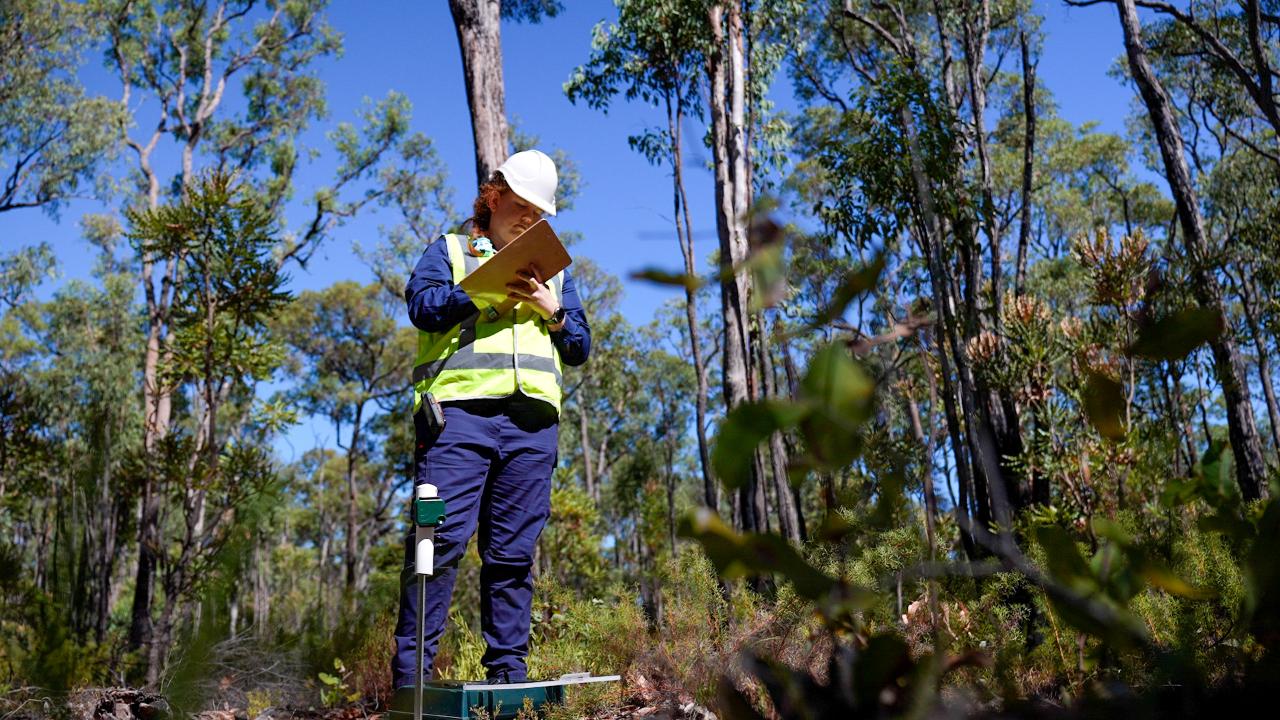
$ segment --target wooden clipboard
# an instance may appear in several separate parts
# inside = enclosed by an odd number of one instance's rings
[[[571,264],[572,260],[567,251],[546,220],[542,218],[462,280],[460,285],[485,316],[491,320],[513,308],[519,302],[509,299],[506,285],[517,278],[517,272],[533,266],[537,275],[544,283]]]

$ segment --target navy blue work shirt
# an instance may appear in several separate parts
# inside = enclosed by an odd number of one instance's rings
[[[452,266],[446,242],[436,241],[427,247],[416,266],[406,286],[405,293],[410,320],[415,327],[428,332],[443,332],[449,330],[479,310],[464,290],[453,282]],[[563,327],[558,331],[551,331],[550,335],[563,363],[570,366],[583,365],[589,356],[591,340],[589,324],[569,271],[564,269],[560,302],[566,313]]]

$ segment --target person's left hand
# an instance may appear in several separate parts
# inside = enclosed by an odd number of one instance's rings
[[[532,268],[517,272],[517,279],[507,284],[508,298],[529,304],[544,320],[549,319],[558,307],[558,303],[551,290],[541,282]]]

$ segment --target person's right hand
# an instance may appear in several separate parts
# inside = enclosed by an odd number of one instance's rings
[[[536,270],[531,266],[528,270],[517,271],[517,279],[507,284],[509,298],[522,302],[528,303],[544,320],[550,318],[558,307],[558,302],[552,292],[540,279],[536,274]]]

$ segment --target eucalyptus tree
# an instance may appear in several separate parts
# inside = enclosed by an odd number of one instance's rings
[[[830,2],[807,6],[784,32],[792,48],[791,74],[807,107],[801,136],[814,151],[804,168],[823,227],[831,238],[864,254],[881,254],[889,272],[910,271],[939,317],[926,349],[936,355],[944,414],[959,483],[958,521],[965,528],[971,511],[981,527],[1008,524],[1010,510],[1026,501],[1011,461],[1023,452],[1017,401],[972,374],[965,346],[985,329],[999,333],[1006,279],[1002,246],[1008,212],[1023,183],[1002,183],[995,162],[988,110],[1013,84],[992,85],[1007,57],[1020,48],[1021,35],[1035,24],[1023,2],[942,3],[922,2]],[[976,551],[966,531],[966,550]]]
[[[283,219],[295,190],[293,179],[303,152],[297,143],[301,133],[324,113],[324,86],[315,73],[313,63],[340,50],[340,39],[324,19],[324,0],[288,3],[241,0],[210,3],[187,0],[95,0],[90,6],[103,17],[106,62],[121,84],[121,104],[133,114],[120,128],[133,159],[134,194],[130,203],[135,212],[159,209],[164,188],[188,188],[202,166],[236,174],[244,181],[241,192],[254,192],[275,219]],[[409,103],[395,93],[364,111],[361,127],[341,122],[329,135],[338,163],[333,182],[313,191],[296,231],[278,233],[272,255],[277,269],[292,261],[304,266],[324,239],[367,204],[403,191],[404,178],[433,170],[420,138],[409,134]],[[148,471],[144,475],[137,537],[138,555],[130,641],[135,648],[150,643],[161,507],[169,479],[160,475],[161,444],[171,431],[177,386],[159,370],[173,362],[177,349],[176,323],[185,310],[176,304],[175,290],[181,283],[179,258],[140,252],[138,262],[147,329],[143,366],[144,440]],[[170,179],[159,160],[171,149],[178,159],[177,174]],[[407,173],[382,172],[392,162],[408,169]],[[209,410],[209,403],[191,405]]]
[[[229,173],[212,172],[190,182],[180,200],[151,209],[135,208],[128,211],[128,235],[138,254],[164,260],[174,267],[172,333],[157,374],[173,387],[191,391],[184,396],[193,407],[190,417],[146,450],[146,464],[158,467],[166,502],[158,505],[153,552],[161,588],[159,613],[147,623],[145,680],[154,685],[165,666],[173,643],[194,611],[192,602],[214,573],[218,556],[241,507],[279,482],[262,437],[286,418],[270,416],[255,399],[257,383],[268,379],[283,359],[283,349],[268,328],[290,297],[282,289],[286,278],[272,252],[279,242],[279,225],[273,212],[258,194],[236,185]]]
[[[363,286],[346,280],[321,291],[304,291],[277,322],[277,336],[290,348],[288,370],[298,383],[290,403],[304,413],[324,417],[333,427],[335,444],[342,450],[341,488],[343,583],[348,612],[353,609],[359,594],[367,588],[370,569],[369,555],[372,547],[389,536],[395,521],[392,504],[408,475],[397,476],[398,465],[378,466],[379,449],[383,444],[377,420],[389,415],[403,420],[412,365],[413,330],[396,325],[401,301],[386,294],[378,284]]]
[[[448,0],[459,42],[475,146],[477,185],[486,181],[507,156],[510,132],[505,107],[505,93],[501,39],[501,19],[508,19],[538,23],[544,17],[553,17],[563,8],[558,0]]]
[[[1218,279],[1213,271],[1209,240],[1200,202],[1186,158],[1186,144],[1177,123],[1176,112],[1168,94],[1149,61],[1134,0],[1117,0],[1129,68],[1148,113],[1170,188],[1176,204],[1179,225],[1193,280],[1192,290],[1199,304],[1226,319],[1229,314]],[[1216,374],[1224,396],[1237,480],[1243,497],[1251,501],[1260,498],[1266,482],[1266,470],[1257,433],[1247,379],[1232,332],[1217,334],[1210,342]]]
[[[628,137],[628,143],[652,164],[666,164],[672,175],[673,223],[684,266],[685,321],[696,382],[696,430],[706,506],[718,509],[718,489],[711,472],[709,444],[707,439],[708,387],[706,351],[701,344],[696,300],[699,271],[685,180],[685,153],[684,130],[686,121],[700,119],[702,112],[700,97],[706,40],[702,3],[688,0],[633,0],[618,4],[618,19],[607,26],[603,23],[596,27],[591,58],[573,72],[564,89],[571,102],[582,100],[595,109],[607,112],[614,96],[621,94],[628,100],[660,107],[665,115],[665,124]]]
[[[113,129],[123,115],[122,108],[105,97],[88,97],[76,76],[84,53],[100,39],[99,17],[88,5],[64,0],[11,0],[0,5],[0,128],[0,212],[37,206],[55,212],[64,199],[82,194],[86,185],[92,186],[97,170],[110,158],[117,143]]]

